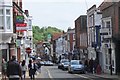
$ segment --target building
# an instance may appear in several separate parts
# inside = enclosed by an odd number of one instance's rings
[[[101,9],[102,15],[102,27],[100,31],[102,38],[102,44],[101,48],[104,55],[103,56],[104,65],[103,70],[105,71],[103,72],[116,74],[120,73],[120,53],[119,55],[120,49],[120,36],[119,38],[120,34],[120,1],[118,0],[118,2],[103,2],[99,7],[100,11]]]
[[[67,50],[68,54],[69,58],[68,56],[69,60],[73,59],[74,56],[74,59],[78,59],[79,57],[79,55],[74,51],[75,49],[75,29],[68,28],[67,32],[66,33],[67,39],[66,37],[67,43]]]
[[[75,32],[76,36],[75,34],[76,38],[75,36],[76,40],[76,48],[80,54],[79,56],[81,57],[79,58],[83,60],[88,58],[87,47],[87,15],[82,15],[76,19],[75,22]]]
[[[28,57],[28,53],[26,51],[27,48],[30,48],[32,50],[31,53],[33,53],[33,46],[32,39],[33,39],[32,34],[32,18],[33,17],[29,16],[29,11],[27,10],[23,11],[22,8],[22,0],[17,0],[13,1],[13,22],[14,30],[13,28],[14,33],[18,34],[17,35],[17,39],[15,39],[16,43],[15,41],[16,45],[15,43],[17,50],[16,49],[17,53],[16,51],[17,56],[17,60],[20,61],[24,59],[26,59],[27,62],[28,60],[27,61]]]
[[[62,55],[63,52],[64,54],[63,49],[63,36],[62,38],[63,33],[54,33],[56,34],[52,34],[52,38],[51,42],[52,40],[51,44],[52,42],[51,47],[51,52],[52,50],[51,55],[53,58],[53,62],[56,62],[54,60],[55,58],[59,59],[60,55]]]
[[[89,59],[93,58],[93,60],[97,59],[97,61],[101,64],[102,64],[101,60],[103,60],[101,58],[102,56],[100,51],[101,41],[100,31],[101,23],[102,14],[98,8],[96,8],[96,5],[93,5],[92,7],[87,10],[87,25],[88,39],[88,57]]]
[[[0,64],[1,65],[1,62],[3,57],[7,62],[9,59],[10,52],[11,54],[14,48],[11,47],[14,42],[12,42],[12,39],[16,37],[14,36],[13,31],[13,13],[12,8],[13,10],[12,5],[12,0],[7,1],[1,0],[0,3],[0,61],[1,59]],[[1,67],[0,65],[0,73],[1,71]]]

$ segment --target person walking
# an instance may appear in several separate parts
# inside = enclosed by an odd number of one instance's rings
[[[91,73],[93,73],[93,59],[91,58],[89,62],[89,68]]]
[[[88,72],[88,68],[89,64],[88,63],[88,59],[86,59],[84,63],[86,72]]]
[[[26,64],[25,60],[23,60],[21,65],[22,69],[22,76],[24,80],[25,80],[26,76],[27,67]]]
[[[7,63],[7,76],[9,79],[10,80],[20,80],[18,79],[22,78],[22,70],[20,65],[16,60],[16,56],[13,55],[11,60]]]
[[[7,67],[7,63],[4,58],[3,60],[2,58],[2,79],[5,80],[6,80],[6,75]]]
[[[31,60],[29,60],[28,68],[29,72],[29,75],[31,79],[32,80],[36,79],[35,78],[35,74],[37,69],[36,66],[35,62]]]

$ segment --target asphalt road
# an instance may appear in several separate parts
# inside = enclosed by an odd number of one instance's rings
[[[108,79],[97,77],[92,75],[84,74],[71,74],[66,71],[61,70],[56,67],[58,66],[42,66],[41,69],[41,73],[38,73],[36,77],[36,80],[111,80],[113,79]]]

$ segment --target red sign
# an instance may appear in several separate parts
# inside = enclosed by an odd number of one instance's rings
[[[26,53],[30,54],[32,50],[30,50],[32,49],[28,47],[27,49],[26,47]]]
[[[23,32],[28,30],[16,30],[16,32]]]
[[[27,23],[16,23],[16,27],[26,27],[27,25]]]

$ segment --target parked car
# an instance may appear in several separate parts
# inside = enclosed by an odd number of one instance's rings
[[[68,68],[68,72],[71,73],[85,73],[85,68],[81,61],[82,60],[71,60],[69,65]]]
[[[40,61],[41,66],[44,66],[44,62],[42,61]]]
[[[69,62],[64,62],[63,64],[63,68],[61,69],[65,70],[68,70]]]
[[[44,61],[44,66],[53,66],[53,63],[50,61]]]
[[[62,69],[64,64],[64,62],[68,62],[70,60],[66,59],[61,59],[60,63],[58,65],[58,69]]]

